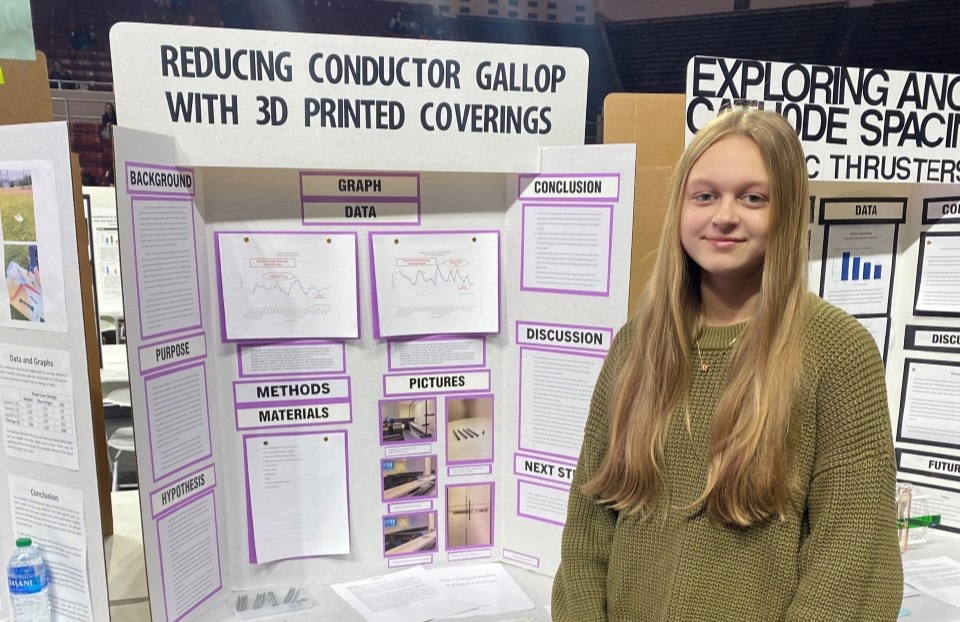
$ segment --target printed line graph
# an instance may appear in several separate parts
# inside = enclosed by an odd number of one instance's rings
[[[497,332],[499,324],[499,239],[496,232],[438,231],[413,233],[373,233],[370,237],[374,268],[378,326],[381,335],[388,336],[465,332]]]
[[[332,285],[317,286],[303,283],[300,278],[286,273],[269,272],[260,276],[259,280],[253,275],[245,274],[243,286],[247,297],[248,309],[244,315],[246,320],[259,320],[271,317],[290,322],[310,317],[325,316],[332,310],[327,301],[332,295]]]
[[[258,291],[271,292],[275,291],[287,296],[292,297],[298,294],[304,298],[325,299],[329,296],[332,288],[329,285],[323,286],[304,285],[299,278],[293,278],[286,283],[278,281],[263,283],[255,283],[247,290],[250,295],[256,295]]]
[[[421,303],[427,300],[435,300],[439,297],[448,300],[451,296],[460,299],[473,296],[476,283],[482,278],[472,270],[469,261],[464,259],[446,259],[435,257],[401,257],[395,259],[392,275],[393,291],[401,299],[409,303],[416,302]]]
[[[454,285],[459,289],[464,290],[471,289],[474,284],[467,270],[468,262],[464,260],[446,260],[442,266],[436,259],[416,258],[405,258],[396,260],[397,269],[393,278],[400,278],[411,286],[425,285],[429,284],[435,286]]]
[[[277,232],[265,233],[230,233],[219,233],[217,237],[222,279],[223,308],[228,338],[289,338],[309,336],[340,337],[355,337],[357,329],[356,310],[356,239],[353,235],[334,234],[294,235]]]
[[[244,263],[245,267],[241,275],[241,285],[248,305],[253,306],[269,305],[278,306],[300,306],[304,304],[322,304],[329,298],[333,284],[320,272],[323,264],[319,262],[310,267],[310,262],[297,262],[298,257],[289,259],[289,263],[279,270],[275,266],[276,262],[274,258],[249,257]]]

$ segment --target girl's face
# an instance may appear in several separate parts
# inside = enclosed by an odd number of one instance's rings
[[[764,261],[771,221],[770,189],[768,175],[759,148],[751,139],[740,136],[730,136],[716,142],[701,155],[691,168],[684,191],[680,217],[680,232],[681,244],[688,255],[701,269],[701,280],[736,287],[757,287],[756,280]]]
[[[114,107],[110,104],[106,104],[105,107],[105,112],[108,114],[113,114],[114,112]]]

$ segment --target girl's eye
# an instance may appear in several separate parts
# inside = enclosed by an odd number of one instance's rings
[[[753,193],[749,193],[743,197],[744,202],[749,205],[760,205],[766,202],[766,197],[760,194]]]
[[[706,192],[701,192],[693,195],[693,199],[698,202],[706,202],[710,201],[713,197],[712,193]]]

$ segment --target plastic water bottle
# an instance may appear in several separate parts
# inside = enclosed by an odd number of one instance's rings
[[[51,622],[51,615],[48,586],[48,572],[46,564],[37,548],[33,547],[31,538],[20,538],[16,540],[17,548],[7,565],[8,584],[10,595],[13,622]]]

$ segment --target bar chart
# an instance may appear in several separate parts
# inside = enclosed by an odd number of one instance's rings
[[[820,281],[821,296],[826,300],[855,316],[879,316],[888,314],[891,301],[891,288],[896,267],[895,252],[897,244],[897,225],[884,223],[866,223],[862,224],[830,224],[825,227],[822,260],[824,265]]]
[[[841,266],[840,281],[847,281],[870,280],[880,280],[882,277],[882,264],[874,262],[866,261],[861,257],[846,251],[841,253]]]

